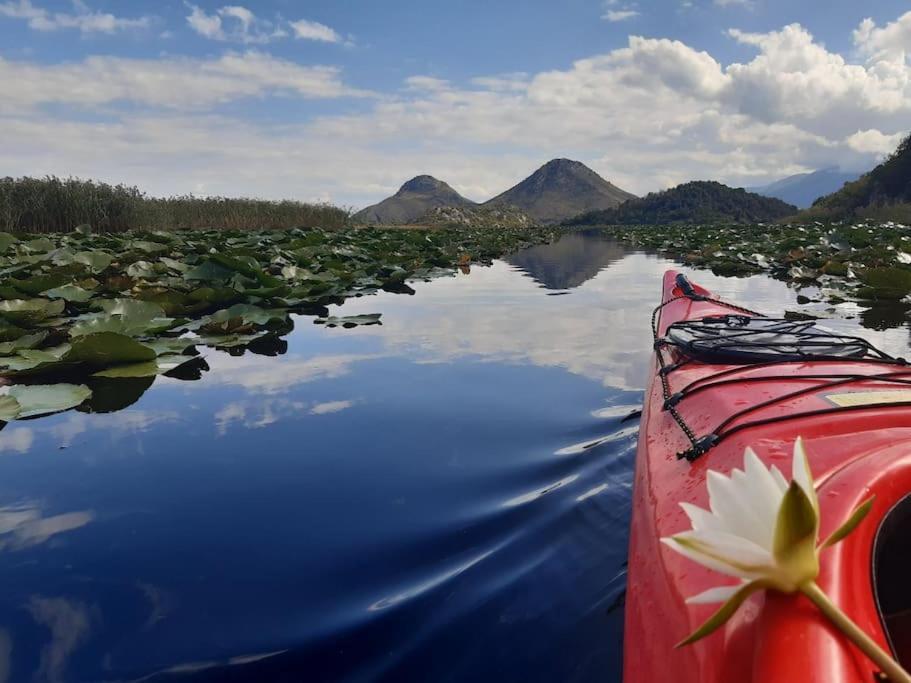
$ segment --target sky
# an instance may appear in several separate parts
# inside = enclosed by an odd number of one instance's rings
[[[483,201],[512,186],[552,157],[579,159],[619,187],[640,195],[699,178],[747,187],[827,166],[866,171],[891,151],[911,126],[911,14],[907,0],[516,0],[317,0],[226,3],[201,0],[0,0],[0,176],[71,176],[134,185],[153,195],[198,194],[323,201],[359,208],[391,194],[408,178],[427,173],[444,180],[471,199]]]

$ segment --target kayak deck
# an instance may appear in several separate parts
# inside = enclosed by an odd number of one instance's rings
[[[625,635],[624,680],[629,683],[670,679],[697,683],[720,681],[871,681],[876,672],[871,664],[824,621],[803,597],[755,594],[720,631],[681,650],[672,647],[704,621],[718,606],[687,606],[685,598],[734,580],[704,568],[666,549],[658,540],[690,527],[679,502],[707,507],[706,471],[710,468],[726,474],[743,464],[743,450],[750,445],[765,463],[786,471],[797,435],[804,439],[819,492],[823,538],[863,500],[877,495],[871,515],[852,536],[824,553],[819,585],[866,631],[888,650],[890,644],[877,607],[872,567],[877,531],[883,518],[911,491],[911,371],[902,361],[872,352],[863,358],[808,360],[743,364],[703,362],[691,359],[660,343],[671,324],[713,316],[755,316],[751,311],[712,299],[708,290],[678,280],[673,270],[665,275],[663,300],[655,315],[656,353],[643,412],[634,485]],[[911,622],[901,611],[902,596],[893,624]],[[901,572],[887,564],[886,571]]]

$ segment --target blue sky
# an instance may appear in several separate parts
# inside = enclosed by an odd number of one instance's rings
[[[699,177],[745,186],[824,166],[866,169],[893,147],[911,120],[911,13],[906,2],[879,0],[875,3],[763,0],[561,0],[428,2],[424,0],[304,2],[116,2],[109,0],[0,0],[0,143],[5,151],[0,175],[72,175],[136,184],[153,194],[194,193],[321,199],[358,207],[380,198],[417,173],[436,174],[473,199],[483,200],[513,184],[553,156],[576,157],[622,187],[640,194]]]

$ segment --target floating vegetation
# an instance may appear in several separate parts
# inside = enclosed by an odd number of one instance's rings
[[[783,224],[727,225],[610,226],[605,232],[621,241],[648,250],[653,250],[692,266],[710,269],[716,274],[726,276],[742,276],[764,273],[796,285],[818,288],[826,303],[837,304],[845,301],[892,302],[902,300],[911,295],[911,227],[893,222],[879,223],[862,222],[850,224]]]
[[[279,232],[219,231],[167,231],[96,234],[85,228],[78,232],[35,237],[0,233],[0,377],[7,383],[0,394],[0,420],[7,421],[75,407],[109,412],[135,401],[158,375],[196,380],[208,369],[198,347],[212,347],[237,355],[247,352],[276,356],[288,348],[281,338],[293,329],[292,313],[314,316],[313,323],[340,328],[380,324],[380,315],[331,316],[327,306],[382,290],[413,294],[408,282],[452,274],[527,246],[556,239],[557,232],[543,229],[472,229],[421,231],[386,229],[297,229]]]

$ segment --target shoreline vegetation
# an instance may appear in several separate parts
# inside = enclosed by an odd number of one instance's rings
[[[695,225],[691,224],[620,226],[600,227],[604,234],[632,247],[657,253],[693,267],[707,269],[720,276],[744,276],[763,274],[804,287],[817,287],[822,301],[834,305],[848,301],[871,302],[898,302],[911,294],[911,226],[892,222],[859,221],[848,223],[832,223],[729,225]]]
[[[165,198],[150,197],[135,187],[71,178],[64,179],[49,176],[42,178],[0,178],[0,231],[35,234],[68,232],[82,225],[89,225],[95,231],[117,233],[132,230],[199,230],[206,229],[271,230],[318,227],[331,229],[345,227],[350,221],[351,211],[327,204],[217,197],[199,197],[188,195]]]

